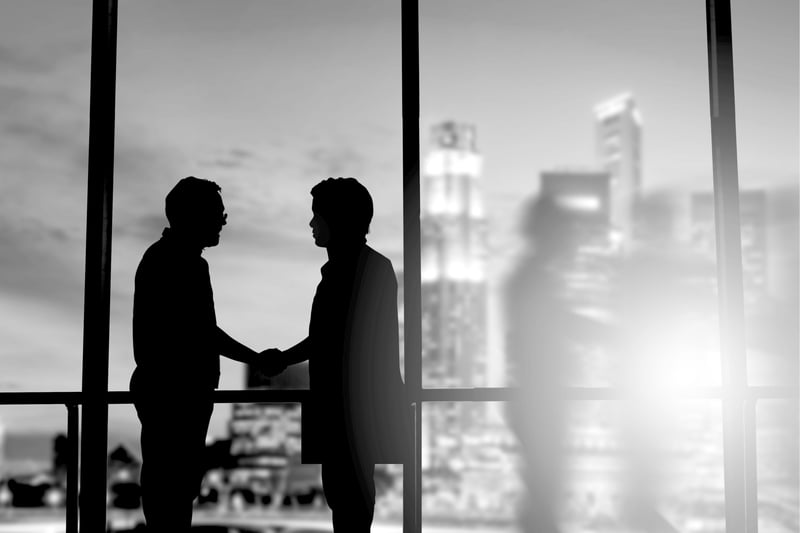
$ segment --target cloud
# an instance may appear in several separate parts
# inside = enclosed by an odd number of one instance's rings
[[[247,149],[239,148],[233,148],[223,152],[209,160],[201,161],[200,165],[213,169],[217,169],[230,170],[243,168],[255,157],[254,153]]]
[[[80,386],[80,363],[82,344],[82,314],[80,304],[74,308],[53,305],[48,300],[34,300],[25,295],[10,294],[5,291],[0,300],[0,314],[3,318],[0,328],[0,338],[4,339],[0,350],[0,375],[16,384],[17,390],[78,390]]]
[[[398,227],[394,204],[402,187],[396,148],[398,134],[355,123],[340,132],[312,131],[296,127],[271,127],[266,135],[240,130],[229,136],[192,131],[193,117],[154,116],[118,109],[115,145],[111,326],[109,384],[114,389],[126,389],[133,363],[130,332],[134,272],[145,248],[159,237],[166,221],[163,211],[164,197],[179,178],[192,174],[219,182],[230,218],[219,247],[204,253],[211,266],[219,319],[234,336],[261,349],[262,344],[288,346],[307,332],[308,312],[326,253],[313,245],[309,229],[311,185],[328,176],[357,176],[368,185],[378,205],[374,225],[375,242],[390,243]],[[0,47],[0,68],[5,72],[0,87],[0,297],[8,305],[0,305],[3,372],[8,386],[28,390],[63,389],[59,376],[80,376],[88,142],[88,63],[81,64],[88,49],[77,40],[60,55],[48,56],[41,47],[23,55]],[[227,364],[222,385],[237,388],[243,385],[240,366]],[[139,103],[142,110],[153,109],[157,96],[144,95]],[[224,132],[230,128],[214,128],[213,113],[208,114],[209,131]],[[51,61],[51,57],[63,58],[66,62]]]
[[[13,48],[9,46],[0,44],[0,65],[7,70],[19,74],[23,73],[28,74],[41,74],[51,71],[53,66],[52,61],[48,61],[47,57],[40,54],[28,53],[24,52],[18,48]]]
[[[365,167],[365,158],[360,152],[349,146],[323,145],[309,147],[306,156],[306,175],[313,180],[319,180],[329,177],[352,177],[362,175]]]

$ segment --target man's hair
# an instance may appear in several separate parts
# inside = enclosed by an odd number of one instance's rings
[[[369,232],[369,228],[373,215],[373,201],[367,189],[353,177],[339,178],[329,178],[320,182],[311,189],[311,194],[314,200],[314,207],[317,212],[326,222],[334,234],[345,238],[356,237],[363,237]]]
[[[185,222],[190,222],[195,219],[197,214],[201,213],[221,191],[221,187],[216,183],[212,181],[189,176],[180,180],[166,196],[165,206],[166,216],[171,226],[179,226]]]

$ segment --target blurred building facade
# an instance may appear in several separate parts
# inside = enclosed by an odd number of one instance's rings
[[[642,118],[632,93],[623,93],[598,104],[594,107],[596,139],[596,147],[598,159],[610,176],[611,200],[611,224],[619,234],[624,244],[631,240],[633,221],[632,205],[642,190]]]
[[[423,161],[421,187],[422,380],[425,387],[485,387],[488,377],[487,307],[488,303],[488,289],[486,276],[487,228],[480,183],[483,160],[477,149],[476,129],[472,125],[449,121],[432,126],[429,150]],[[450,474],[460,469],[465,453],[465,430],[479,431],[484,417],[483,408],[472,404],[436,403],[423,409],[423,469],[431,469]]]
[[[741,190],[739,197],[739,213],[741,232],[743,287],[746,307],[751,308],[766,296],[768,284],[767,209],[767,196],[765,190]],[[691,194],[691,217],[692,241],[698,252],[713,260],[716,256],[716,246],[714,210],[714,197],[710,190]]]
[[[610,224],[614,199],[611,193],[611,176],[607,170],[555,170],[542,172],[540,176],[540,196],[552,198],[553,202],[569,216],[573,228],[571,238],[577,240],[574,244],[575,254],[571,268],[563,272],[567,296],[579,310],[594,313],[603,313],[608,306],[608,296],[612,280],[612,259],[616,250]]]

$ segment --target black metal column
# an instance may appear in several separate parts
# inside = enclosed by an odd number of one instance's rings
[[[93,0],[92,29],[87,224],[82,387],[83,399],[81,442],[80,494],[79,499],[81,533],[103,533],[106,529],[106,485],[108,406],[107,402],[112,212],[117,20],[117,0]]]
[[[74,403],[66,404],[68,416],[67,417],[67,434],[68,450],[66,482],[66,533],[78,533],[78,484],[79,462],[79,416],[78,405]]]
[[[723,398],[723,423],[726,529],[727,533],[745,533],[749,515],[757,510],[748,506],[748,491],[755,490],[753,480],[747,480],[747,466],[745,420],[745,403],[747,380],[744,329],[744,304],[742,278],[739,196],[735,115],[734,80],[730,0],[706,0],[707,34],[713,161],[719,312],[721,343]]]
[[[421,268],[420,229],[420,164],[419,119],[420,106],[419,89],[419,9],[418,0],[401,0],[402,68],[402,90],[404,229],[404,374],[409,397],[414,406],[413,419],[413,453],[404,466],[403,472],[404,494],[403,508],[404,512],[403,533],[419,533],[421,529],[421,397],[422,378],[421,357]]]

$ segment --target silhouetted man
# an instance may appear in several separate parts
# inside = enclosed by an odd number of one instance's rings
[[[509,425],[519,442],[522,459],[522,476],[527,496],[520,507],[519,526],[522,533],[559,533],[558,519],[559,495],[562,487],[563,451],[567,407],[564,392],[573,352],[571,344],[579,336],[576,321],[565,298],[563,275],[574,259],[576,240],[574,224],[567,212],[548,197],[541,197],[528,207],[522,228],[527,247],[507,282],[505,298],[506,310],[506,345],[516,387],[513,400],[506,405]]]
[[[211,393],[218,386],[220,371],[219,354],[244,363],[256,364],[258,354],[231,338],[217,326],[208,263],[200,256],[204,248],[217,245],[227,217],[217,183],[188,176],[179,181],[166,197],[166,214],[170,227],[164,230],[162,238],[147,249],[136,271],[133,317],[133,343],[136,366],[130,384],[137,413],[142,425],[141,440],[143,464],[141,474],[142,503],[148,531],[173,533],[188,531],[191,525],[193,500],[198,494],[204,473],[203,462],[206,435],[213,408]]]
[[[286,365],[308,360],[311,397],[302,414],[302,458],[305,463],[321,463],[323,488],[332,515],[335,533],[361,533],[370,531],[375,503],[374,467],[376,463],[402,463],[407,444],[405,391],[399,367],[397,283],[391,261],[365,244],[373,212],[372,200],[366,188],[353,178],[330,178],[311,189],[313,217],[310,224],[316,245],[327,249],[328,261],[321,269],[322,276],[312,306],[308,337],[284,352],[271,354],[275,372]]]

